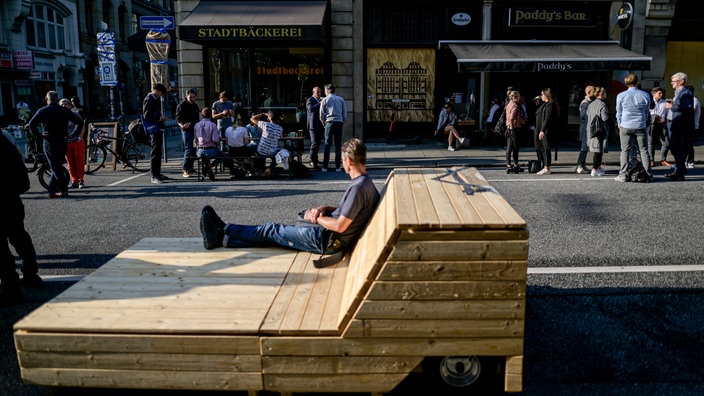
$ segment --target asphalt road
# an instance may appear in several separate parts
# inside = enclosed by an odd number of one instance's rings
[[[529,272],[526,314],[524,395],[704,395],[704,304],[704,246],[702,242],[704,169],[694,169],[685,183],[667,182],[661,177],[651,184],[618,183],[611,177],[598,178],[570,173],[566,167],[556,167],[553,175],[541,177],[530,174],[506,175],[500,167],[479,168],[482,173],[528,222],[530,233]],[[319,204],[336,205],[348,183],[344,173],[316,173],[313,178],[290,181],[284,178],[264,180],[201,182],[180,178],[176,164],[168,164],[164,170],[175,180],[161,185],[150,185],[148,175],[102,170],[86,179],[87,187],[72,194],[71,199],[48,199],[32,174],[33,189],[24,196],[27,215],[26,223],[40,257],[40,273],[47,281],[43,290],[26,289],[28,303],[0,309],[0,395],[43,396],[44,388],[22,384],[12,339],[13,323],[143,237],[199,237],[198,220],[201,206],[210,204],[226,219],[243,223],[258,223],[264,220],[293,223],[298,210]],[[369,172],[381,187],[389,169],[374,169]],[[127,391],[119,395],[156,394]]]

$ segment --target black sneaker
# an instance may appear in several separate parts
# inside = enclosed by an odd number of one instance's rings
[[[209,250],[223,246],[222,242],[224,235],[223,230],[215,225],[209,218],[208,214],[205,212],[203,212],[201,218],[200,227],[203,239],[204,248]]]
[[[225,229],[224,228],[226,224],[217,214],[214,209],[209,205],[205,205],[202,210],[202,213],[207,213],[208,218],[219,228]]]
[[[39,288],[43,287],[43,281],[39,275],[35,274],[26,274],[20,279],[20,284],[27,287],[35,288]]]

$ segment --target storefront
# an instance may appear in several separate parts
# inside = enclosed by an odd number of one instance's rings
[[[327,1],[235,1],[231,2],[201,1],[179,24],[179,40],[200,45],[198,52],[204,79],[198,101],[204,105],[212,104],[218,97],[220,92],[225,91],[236,106],[241,117],[246,120],[251,112],[263,109],[274,109],[280,111],[284,118],[282,123],[287,131],[304,128],[305,116],[301,117],[305,101],[314,86],[322,86],[330,79],[329,18]],[[189,74],[188,65],[181,62],[182,74]],[[198,84],[189,84],[187,80],[179,83],[184,89]],[[193,50],[189,50],[190,57],[196,56]]]

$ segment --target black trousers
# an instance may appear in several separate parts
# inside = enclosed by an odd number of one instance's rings
[[[324,134],[324,128],[315,128],[313,129],[309,129],[309,133],[311,142],[310,151],[310,161],[315,165],[319,165],[319,152],[320,146],[323,140]]]
[[[11,243],[22,260],[23,264],[22,272],[26,275],[37,274],[38,270],[37,264],[36,253],[32,240],[30,236],[25,229],[24,224],[25,213],[23,204],[19,196],[8,199],[3,199],[2,204],[3,209],[0,213],[0,275],[3,285],[12,285],[17,284],[19,278],[15,268],[15,259],[9,247]]]
[[[151,176],[154,177],[159,177],[161,173],[162,149],[164,132],[163,130],[158,130],[157,132],[150,136],[151,146],[150,160]]]

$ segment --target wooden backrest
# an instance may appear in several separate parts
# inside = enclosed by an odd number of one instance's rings
[[[459,167],[455,168],[409,168],[395,169],[389,176],[379,206],[351,254],[343,295],[338,324],[338,328],[344,328],[351,318],[386,261],[394,251],[401,235],[407,240],[409,235],[428,235],[420,231],[452,232],[479,230],[525,230],[527,224],[514,209],[492,188],[475,168]],[[423,252],[405,251],[401,254],[422,256]],[[524,253],[527,257],[527,241]]]

